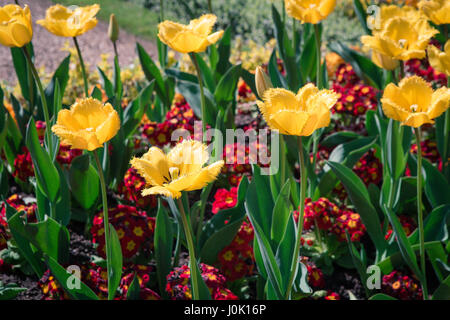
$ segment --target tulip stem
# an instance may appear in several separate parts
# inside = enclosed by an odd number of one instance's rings
[[[304,217],[304,205],[306,192],[307,176],[306,168],[304,159],[302,139],[299,135],[298,140],[300,171],[300,199],[299,212],[298,223],[297,236],[291,266],[291,271],[285,295],[285,300],[289,300],[294,281],[299,267],[299,257],[301,242],[301,237],[303,229]]]
[[[50,134],[51,130],[49,114],[46,97],[42,85],[39,75],[34,65],[30,55],[26,47],[22,47],[22,48],[27,61],[36,82],[39,92],[41,99],[46,127],[45,133],[47,138],[48,148],[48,149],[50,156],[53,150],[53,146],[51,136]]]
[[[115,55],[117,59],[118,62],[119,60],[119,55],[118,53],[116,41],[113,41],[113,46]]]
[[[189,255],[190,259],[190,274],[192,289],[192,294],[193,300],[199,300],[199,289],[197,279],[198,279],[197,270],[197,263],[195,255],[195,250],[191,232],[191,227],[187,219],[183,204],[180,197],[177,201],[185,233],[186,239],[188,246]]]
[[[212,11],[212,7],[211,0],[208,0],[208,9],[210,13],[214,12]]]
[[[202,74],[196,57],[196,53],[193,53],[193,52],[189,54],[196,70],[199,84],[201,98],[201,102],[202,130],[204,136],[206,131],[205,108],[205,99],[203,85]]]
[[[320,90],[322,86],[322,82],[321,63],[321,41],[320,37],[319,26],[318,24],[314,24],[314,31],[316,48],[317,58],[316,57],[317,61],[316,80],[316,85]]]
[[[84,88],[86,99],[89,95],[88,88],[88,82],[86,70],[85,65],[81,52],[78,42],[77,38],[75,37],[73,37],[74,43],[76,48],[80,63],[82,73],[84,84]]]
[[[110,282],[111,272],[111,268],[110,255],[111,251],[109,238],[110,238],[109,222],[108,211],[107,196],[106,185],[102,167],[101,163],[96,150],[92,151],[95,160],[100,181],[102,197],[103,215],[104,226],[105,234],[105,249],[106,253],[107,271],[107,284],[109,289]],[[108,291],[108,298],[110,301],[113,297],[109,297],[109,290]]]
[[[420,128],[414,128],[415,132],[417,148],[417,200],[418,220],[420,251],[421,268],[422,276],[421,280],[424,300],[428,300],[428,294],[426,276],[425,251],[424,242],[424,227],[423,222],[422,199],[422,160],[421,139],[421,135]]]

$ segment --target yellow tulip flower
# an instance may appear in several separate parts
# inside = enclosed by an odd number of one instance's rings
[[[8,47],[22,47],[31,41],[33,35],[31,14],[28,6],[24,6],[23,10],[20,6],[14,4],[11,4],[0,7],[0,43]]]
[[[450,89],[443,87],[434,92],[429,83],[417,76],[402,79],[398,86],[392,83],[387,86],[381,99],[383,112],[388,117],[401,122],[404,125],[417,128],[424,124],[428,123],[433,124],[433,119],[439,116],[448,109],[450,100]]]
[[[77,102],[71,106],[70,110],[64,109],[58,113],[56,124],[52,127],[52,131],[60,138],[63,144],[69,145],[73,148],[92,151],[103,146],[103,144],[113,138],[117,133],[120,128],[120,120],[118,114],[114,109],[110,103],[104,105],[99,101],[93,98],[86,98]]]
[[[303,23],[309,23],[316,24],[323,20],[327,18],[329,14],[333,11],[336,5],[336,0],[285,0],[285,8],[287,13],[292,17],[299,20]]]
[[[385,27],[382,31],[371,36],[366,35],[361,37],[361,41],[363,45],[377,52],[393,59],[402,60],[408,60],[414,58],[421,59],[425,57],[425,50],[429,41],[438,31],[430,26],[425,19],[413,20],[402,17],[390,18]]]
[[[223,36],[223,30],[211,34],[213,26],[216,22],[217,18],[214,14],[205,14],[199,18],[190,21],[189,26],[166,20],[158,25],[158,36],[160,40],[171,48],[181,53],[201,52],[205,51],[208,46],[217,42]]]
[[[399,60],[393,59],[390,57],[380,53],[376,51],[372,51],[372,55],[371,56],[374,63],[381,68],[388,70],[395,70],[399,65]]]
[[[220,172],[224,163],[223,159],[203,168],[203,166],[209,159],[206,145],[198,141],[190,140],[185,140],[177,144],[166,156],[161,149],[155,147],[151,147],[148,152],[140,158],[133,158],[130,163],[146,181],[151,187],[147,188],[142,191],[142,196],[153,195],[162,195],[174,198],[179,198],[182,191],[189,191],[201,189],[214,180]]]
[[[80,7],[76,7],[72,10],[64,6],[57,4],[47,9],[45,19],[36,21],[41,25],[56,36],[67,37],[75,37],[80,36],[97,25],[98,20],[94,17],[100,9],[100,5],[96,4],[90,6]]]
[[[436,25],[446,24],[450,24],[450,1],[446,0],[421,0],[418,5],[419,9]]]
[[[436,46],[432,45],[428,46],[427,53],[428,51],[428,59],[431,66],[438,71],[444,73],[448,76],[450,77],[450,40],[447,40],[447,41],[444,47],[444,51],[442,53]]]
[[[328,126],[330,122],[330,110],[338,100],[337,96],[332,90],[319,90],[314,84],[308,84],[300,89],[296,95],[292,92],[285,89],[277,88],[272,88],[265,91],[263,97],[264,102],[258,100],[257,104],[265,120],[271,129],[275,129],[286,135],[305,136],[309,136],[317,129]]]
[[[410,21],[416,21],[420,19],[426,19],[426,16],[420,11],[410,6],[406,6],[400,7],[397,5],[382,5],[379,13],[379,17],[374,17],[380,19],[374,23],[379,24],[374,26],[376,27],[373,31],[374,33],[381,32],[387,25],[390,19],[397,17],[407,18]]]

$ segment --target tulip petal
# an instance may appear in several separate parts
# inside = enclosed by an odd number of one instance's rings
[[[214,14],[205,14],[200,17],[201,18],[191,20],[190,23],[188,27],[196,33],[204,37],[208,36],[211,32],[213,27],[216,22],[217,18]]]
[[[410,107],[416,105],[418,106],[416,112],[426,112],[431,102],[433,91],[430,85],[426,81],[421,78],[417,76],[411,76],[413,77],[404,78],[399,84],[400,91],[402,95],[407,102]]]
[[[216,179],[222,168],[224,164],[223,160],[214,163],[202,169],[201,170],[198,174],[194,176],[189,187],[184,190],[189,191],[190,191],[204,188],[205,186]]]
[[[95,132],[100,143],[102,144],[111,139],[116,135],[120,128],[120,120],[118,115],[110,104],[106,104],[105,108],[112,109],[111,111],[107,113],[107,118],[97,127]]]
[[[383,98],[381,99],[382,105],[382,109],[385,115],[389,118],[402,122],[411,114],[407,111],[389,98]]]
[[[204,144],[200,142],[195,140],[191,140],[187,139],[176,145],[167,155],[167,157],[171,163],[175,166],[179,168],[179,175],[187,175],[193,172],[197,172],[201,170],[202,166],[208,161],[209,155]]]
[[[155,185],[162,185],[170,180],[169,171],[170,164],[166,156],[162,151],[162,150],[156,147],[151,147],[147,153],[141,158],[133,158],[130,163],[132,167],[136,169],[141,176],[146,180],[148,184]]]
[[[414,127],[415,128],[419,127],[424,124],[428,123],[433,124],[434,122],[435,121],[431,120],[427,114],[423,112],[416,112],[418,113],[414,113],[410,114],[402,124],[408,126]]]
[[[450,98],[450,89],[445,87],[441,87],[432,94],[431,105],[427,113],[430,119],[433,119],[438,117],[443,113],[449,108]]]
[[[304,127],[310,116],[307,112],[302,111],[290,110],[281,110],[274,113],[270,116],[272,121],[275,125],[275,129],[278,129],[281,133],[289,135],[303,136],[302,131]]]
[[[171,197],[175,199],[179,198],[181,195],[181,193],[179,192],[174,192],[165,187],[159,186],[155,186],[150,188],[144,189],[142,190],[141,195],[145,197],[145,196],[154,195],[161,195],[167,197]]]

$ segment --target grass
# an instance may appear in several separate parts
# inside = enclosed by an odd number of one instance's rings
[[[58,3],[67,6],[73,5],[84,6],[94,4],[96,3],[100,5],[101,9],[97,15],[99,19],[108,22],[111,13],[115,14],[120,27],[130,33],[148,40],[154,40],[156,36],[156,27],[158,23],[158,13],[144,9],[141,5],[129,1],[117,0],[53,0],[54,3]]]

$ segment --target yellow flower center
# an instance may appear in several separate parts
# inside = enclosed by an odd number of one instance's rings
[[[171,180],[176,180],[178,178],[179,174],[179,168],[177,167],[170,167],[169,170]]]
[[[90,127],[85,129],[85,130],[89,132],[93,132],[94,128]]]
[[[316,5],[318,4],[310,4],[309,8],[312,9],[318,6]]]
[[[405,39],[399,39],[398,41],[399,45],[403,48],[406,47],[407,40]]]
[[[413,112],[417,112],[418,108],[418,105],[416,104],[414,104],[410,106],[410,110]]]

